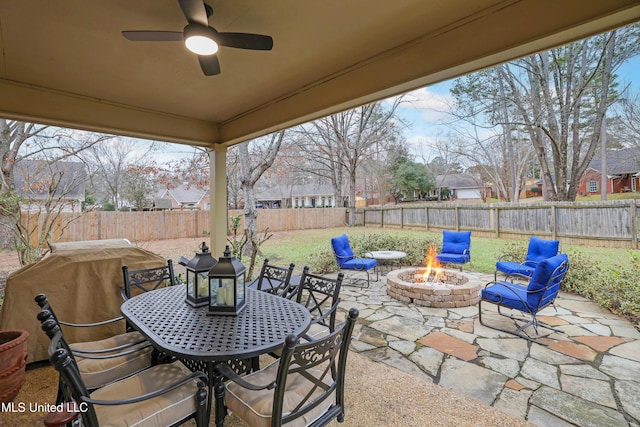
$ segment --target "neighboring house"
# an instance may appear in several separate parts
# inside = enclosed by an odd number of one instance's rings
[[[487,186],[482,183],[480,179],[473,175],[464,173],[462,174],[454,174],[440,175],[436,176],[436,190],[435,195],[437,196],[441,189],[448,188],[451,192],[451,197],[453,200],[480,199],[487,195],[489,190]]]
[[[290,207],[294,208],[309,207],[335,207],[340,205],[335,200],[331,185],[325,184],[307,184],[299,185],[295,184],[293,185],[281,185],[272,187],[261,191],[257,191],[255,196],[258,207],[273,208],[286,208]]]
[[[614,150],[608,151],[606,157],[606,169],[607,174],[606,183],[606,193],[609,194],[627,192],[640,192],[640,149],[636,148],[625,148],[627,149]],[[590,162],[589,166],[581,178],[578,190],[578,195],[593,195],[601,193],[602,162],[600,157],[598,156]]]
[[[16,192],[21,199],[21,211],[37,211],[48,198],[53,197],[56,206],[61,206],[60,212],[82,212],[82,203],[85,199],[85,184],[87,176],[84,164],[80,162],[58,161],[52,164],[39,160],[19,160],[14,167],[14,176]]]
[[[165,188],[159,191],[154,199],[154,210],[188,209],[199,210],[210,210],[210,194],[208,189],[202,189],[194,185],[180,184],[171,188]]]

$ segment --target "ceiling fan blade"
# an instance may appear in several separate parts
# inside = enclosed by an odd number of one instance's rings
[[[184,37],[182,32],[166,31],[122,31],[122,35],[127,39],[131,41],[183,41]]]
[[[273,41],[272,37],[265,35],[246,33],[223,32],[217,34],[217,38],[216,40],[219,45],[236,48],[256,50],[271,50],[273,46]]]
[[[203,72],[205,75],[210,76],[220,74],[221,71],[218,57],[214,54],[215,55],[209,55],[205,56],[201,55],[198,56],[199,62]]]
[[[189,23],[198,23],[204,26],[208,26],[208,18],[203,0],[179,0],[180,6],[182,10],[185,17]]]

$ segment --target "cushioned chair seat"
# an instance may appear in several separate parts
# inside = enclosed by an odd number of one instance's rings
[[[129,376],[151,366],[152,347],[147,345],[145,341],[126,350],[131,350],[139,348],[139,351],[117,357],[104,359],[91,359],[83,358],[81,353],[74,353],[83,380],[87,388],[92,389],[100,387],[115,380]],[[132,332],[108,338],[103,340],[70,344],[71,350],[102,350],[116,347],[142,340],[143,336],[137,332]],[[102,353],[102,355],[114,354],[118,352]]]
[[[470,259],[469,255],[464,254],[442,253],[436,256],[436,257],[439,262],[452,263],[464,263],[468,262]]]
[[[504,273],[509,276],[512,275],[518,275],[530,277],[533,274],[534,268],[526,265],[515,262],[507,261],[496,262],[496,269]]]
[[[229,383],[226,387],[225,403],[231,412],[243,414],[242,418],[252,427],[271,427],[271,419],[274,390],[251,391],[243,388],[234,383]],[[312,389],[312,383],[305,379],[299,374],[289,374],[283,404],[283,415],[291,414],[295,407]],[[335,402],[335,398],[331,397],[325,400],[317,407],[303,416],[283,425],[293,427],[302,427],[308,425],[318,418]],[[268,384],[276,377],[279,361],[276,361],[263,369],[243,377],[246,381],[256,384]],[[322,390],[316,388],[313,394],[320,396]],[[326,384],[330,384],[331,379],[329,375]]]
[[[528,308],[525,304],[527,300],[527,290],[526,286],[510,283],[512,282],[501,282],[492,285],[486,288],[481,290],[481,298],[486,301],[500,304],[520,311],[529,312]]]
[[[342,269],[363,270],[368,270],[373,268],[377,265],[377,261],[375,259],[363,258],[355,258],[350,260],[343,262],[341,266]]]
[[[101,427],[130,425],[141,426],[165,426],[173,424],[177,420],[188,417],[196,411],[196,402],[194,395],[198,389],[195,380],[190,382],[156,398],[123,406],[120,411],[111,406],[95,405],[95,411]],[[91,393],[91,399],[112,400],[125,399],[139,396],[161,388],[184,377],[187,371],[178,361],[171,364],[157,365],[132,377],[110,384]]]

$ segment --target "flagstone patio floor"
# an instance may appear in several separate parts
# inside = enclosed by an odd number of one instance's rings
[[[343,285],[341,308],[358,307],[361,316],[354,332],[353,350],[375,361],[383,363],[468,396],[540,426],[640,426],[640,332],[628,321],[577,295],[561,293],[555,303],[556,311],[550,307],[540,313],[539,319],[561,332],[539,328],[540,336],[533,342],[483,326],[478,321],[478,305],[461,308],[428,308],[396,301],[387,295],[385,276],[367,288]],[[498,314],[493,304],[483,304],[483,322],[515,328],[510,320]],[[487,283],[494,278],[489,275],[472,273]],[[531,327],[526,330],[531,336],[534,332]]]

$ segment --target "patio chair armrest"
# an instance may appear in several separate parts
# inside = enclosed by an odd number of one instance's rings
[[[275,386],[275,381],[271,381],[270,383],[262,385],[257,385],[245,380],[240,376],[232,369],[227,365],[222,363],[217,365],[216,366],[216,370],[222,375],[227,378],[232,382],[246,389],[257,391],[266,389],[269,390],[273,389]]]
[[[123,356],[139,352],[140,351],[151,346],[151,344],[147,343],[143,345],[138,345],[146,340],[142,339],[134,343],[129,343],[121,346],[97,350],[78,350],[74,349],[73,353],[75,357],[85,359],[109,359]],[[125,351],[118,351],[126,349]],[[134,348],[130,347],[137,346]]]
[[[93,323],[79,324],[67,322],[58,319],[58,323],[61,325],[72,327],[92,327],[101,326],[117,322],[125,319],[124,318],[123,316],[120,316],[115,318]]]
[[[508,254],[503,254],[499,257],[498,262],[507,261],[519,262],[516,255],[514,254],[506,253]]]
[[[337,309],[339,304],[341,301],[339,298],[338,300],[334,305],[321,316],[312,320],[310,324],[315,324],[323,322],[326,318],[333,314]]]
[[[151,343],[147,342],[143,337],[141,339],[115,347],[105,348],[98,350],[91,350],[73,349],[73,355],[82,359],[108,359],[115,357],[125,356],[128,354],[136,353],[146,348],[151,347]],[[130,349],[125,351],[120,351],[120,350]],[[144,345],[138,345],[144,343]]]
[[[93,399],[89,397],[81,397],[82,401],[96,405],[109,406],[123,405],[125,404],[136,403],[158,397],[171,391],[195,379],[198,379],[198,388],[204,390],[208,380],[207,376],[203,372],[197,371],[189,374],[178,380],[152,392],[131,398],[115,400],[105,400]]]

